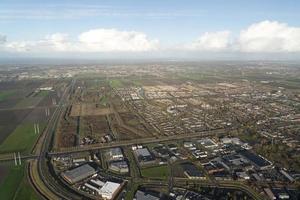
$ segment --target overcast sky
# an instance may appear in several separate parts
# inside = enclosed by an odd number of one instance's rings
[[[253,0],[249,1],[233,0],[211,0],[207,1],[197,0],[154,0],[148,1],[138,0],[134,1],[124,0],[115,1],[81,0],[45,0],[41,1],[27,0],[0,0],[0,57],[11,57],[15,56],[28,57],[67,57],[78,56],[84,58],[117,58],[121,57],[136,58],[235,58],[257,58],[261,59],[278,58],[283,59],[298,58],[300,54],[300,0]]]

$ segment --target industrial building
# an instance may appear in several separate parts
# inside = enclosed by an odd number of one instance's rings
[[[206,148],[215,148],[219,146],[213,141],[213,140],[209,138],[205,138],[205,139],[198,140],[197,142],[204,146]]]
[[[145,191],[138,190],[135,195],[135,196],[134,200],[159,200],[160,198],[153,194],[148,192],[143,192]]]
[[[261,170],[267,169],[268,168],[272,166],[272,163],[267,160],[261,156],[259,156],[247,150],[241,150],[243,151],[239,151],[238,153],[247,159],[257,168]]]
[[[61,175],[68,183],[72,184],[76,183],[93,175],[96,173],[96,170],[88,164],[85,164],[70,170],[68,170],[62,173]]]
[[[128,165],[126,161],[124,160],[120,160],[122,161],[113,161],[109,163],[109,169],[116,172],[121,173],[128,173],[129,171]]]
[[[190,163],[182,163],[181,166],[183,170],[185,175],[190,179],[205,179],[205,176],[194,164]]]
[[[136,158],[139,163],[140,164],[142,165],[151,164],[155,163],[155,159],[154,158],[149,151],[148,148],[139,148],[135,150],[134,149],[134,153]]]
[[[99,196],[100,194],[102,198],[107,199],[113,199],[118,193],[121,187],[122,186],[118,183],[107,181],[99,191]]]
[[[117,147],[116,148],[112,148],[108,150],[107,149],[106,155],[107,159],[111,161],[114,160],[123,160],[124,158],[123,152],[122,152],[121,148]]]

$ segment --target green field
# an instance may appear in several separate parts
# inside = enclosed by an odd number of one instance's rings
[[[100,104],[106,106],[107,102],[108,98],[107,100],[107,96],[102,96],[100,102]]]
[[[0,183],[0,195],[1,199],[5,199],[24,200],[22,199],[31,200],[38,200],[38,198],[31,187],[30,186],[26,179],[25,174],[25,168],[23,163],[21,166],[11,166],[11,168],[9,172],[2,183]]]
[[[17,200],[25,200],[23,199],[30,200],[39,200],[39,199],[34,191],[25,178],[25,176],[23,180],[20,184],[18,188],[18,190],[16,194],[14,199]]]
[[[49,91],[41,91],[35,96],[40,97],[44,97],[48,95],[49,93]]]
[[[0,153],[17,152],[17,151],[25,153],[30,153],[30,151],[34,143],[38,136],[39,135],[34,133],[34,128],[32,123],[22,123],[10,134],[0,146]],[[45,124],[40,123],[40,132],[42,131],[45,125]]]
[[[0,195],[1,199],[13,199],[15,194],[16,193],[21,182],[24,176],[24,166],[22,165],[20,166],[13,166],[10,170],[3,182],[0,185]]]
[[[9,90],[7,91],[0,91],[0,101],[6,100],[6,99],[15,94],[15,91]]]
[[[122,87],[123,84],[122,83],[120,80],[115,79],[110,81],[110,86],[114,88],[117,88]]]
[[[160,166],[152,167],[143,169],[142,168],[141,173],[143,177],[160,178],[165,179],[169,176],[170,172],[169,167],[166,165],[162,165]]]

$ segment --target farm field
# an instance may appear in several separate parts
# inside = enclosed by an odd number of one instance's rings
[[[11,96],[12,96],[16,93],[14,92],[16,91],[10,90],[6,91],[1,91],[0,94],[0,101],[3,101]]]
[[[5,165],[1,165],[0,168],[4,168],[5,167],[7,172],[6,175],[2,176],[3,180],[0,180],[0,195],[1,199],[11,199],[20,200],[24,199],[24,197],[29,200],[38,200],[37,196],[32,189],[27,181],[25,174],[25,167],[23,163],[22,165],[18,166]]]
[[[24,153],[29,153],[38,135],[34,133],[33,123],[40,123],[40,133],[46,124],[47,117],[45,113],[46,107],[53,106],[53,101],[57,101],[57,94],[53,91],[43,91],[37,92],[37,89],[43,84],[47,84],[42,81],[33,80],[31,81],[10,82],[0,83],[0,149],[0,153],[5,153],[17,151]],[[49,107],[49,114],[51,114],[54,107]]]
[[[0,144],[11,134],[18,125],[18,124],[22,122],[31,111],[33,109],[23,109],[21,110],[0,110]]]
[[[22,123],[8,136],[0,146],[0,151],[1,153],[14,152],[19,151],[17,152],[29,153],[35,141],[39,134],[35,134],[34,129],[33,123]],[[40,125],[40,131],[42,130],[45,125],[45,123],[41,124]]]
[[[15,108],[19,109],[21,108],[32,107],[36,106],[41,102],[44,97],[45,96],[38,96],[36,97],[29,97],[25,98],[17,103],[15,106]]]
[[[111,110],[110,109],[103,106],[99,107],[98,104],[76,104],[78,105],[73,105],[72,107],[70,116],[72,117],[77,116],[90,116],[105,115],[112,114]]]
[[[0,109],[4,109],[15,108],[18,104],[17,108],[21,108],[22,103],[21,102],[28,98],[32,95],[36,88],[37,88],[43,83],[40,81],[36,81],[30,80],[32,81],[20,81],[16,82],[14,81],[10,82],[6,82],[0,83]]]
[[[25,199],[32,200],[39,200],[38,196],[37,195],[32,188],[27,181],[25,177],[24,177],[19,186],[17,192],[15,196],[15,200],[23,200],[25,196],[27,198]]]

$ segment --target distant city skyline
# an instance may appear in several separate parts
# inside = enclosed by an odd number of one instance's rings
[[[204,59],[297,59],[300,54],[300,16],[299,12],[300,2],[295,0],[280,1],[276,0],[260,0],[247,1],[229,0],[225,2],[220,0],[204,1],[189,0],[185,1],[174,0],[158,1],[131,1],[127,0],[99,1],[60,0],[45,1],[29,0],[25,2],[20,0],[1,0],[0,5],[0,58],[23,57],[70,58],[74,56],[81,58],[101,59],[128,58],[136,59],[153,58]]]

